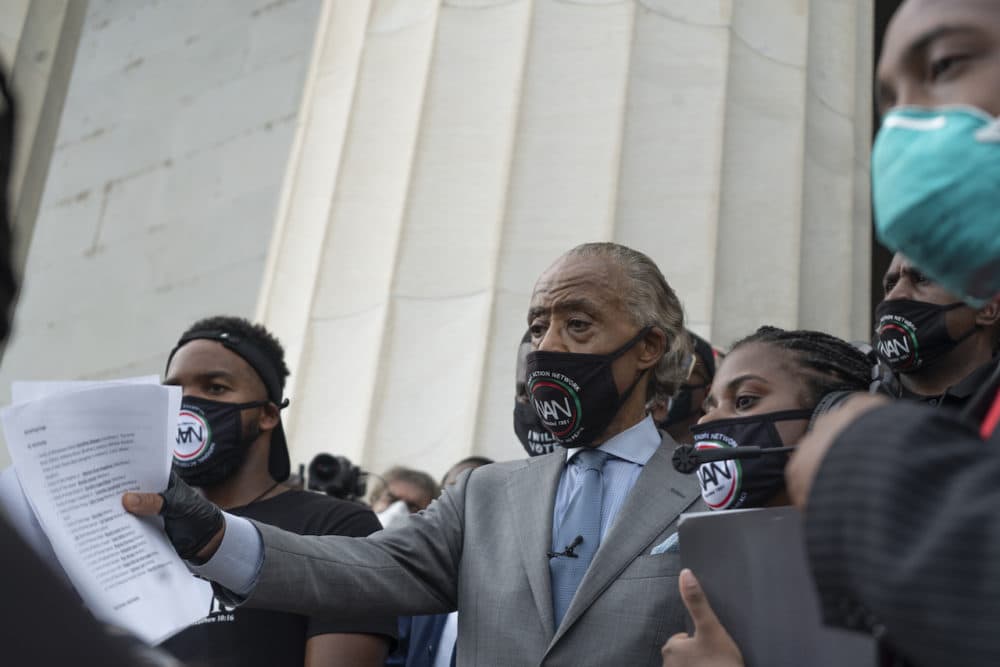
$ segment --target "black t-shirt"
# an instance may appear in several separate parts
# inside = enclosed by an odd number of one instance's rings
[[[214,598],[207,617],[165,642],[162,647],[192,667],[301,667],[304,663],[306,640],[312,636],[330,633],[360,633],[384,635],[393,639],[397,631],[397,619],[344,621],[255,609],[230,608]],[[303,535],[339,535],[364,537],[382,528],[379,521],[367,507],[308,491],[288,491],[274,497],[226,511]]]
[[[966,409],[970,402],[978,401],[983,404],[970,407],[972,411],[969,416],[978,421],[984,418],[990,404],[989,400],[996,392],[985,386],[991,384],[991,380],[995,381],[997,372],[1000,367],[1000,355],[989,362],[981,366],[954,385],[950,387],[942,394],[935,396],[923,396],[909,391],[900,385],[900,398],[919,401],[933,407],[942,407],[960,411]],[[984,397],[986,401],[979,401]]]

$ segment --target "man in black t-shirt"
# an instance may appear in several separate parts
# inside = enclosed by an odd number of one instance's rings
[[[365,536],[382,528],[375,515],[365,507],[320,494],[291,490],[280,483],[289,477],[290,461],[280,416],[283,388],[288,373],[280,343],[262,327],[240,318],[216,317],[198,321],[184,333],[168,359],[165,383],[182,386],[184,394],[174,456],[174,471],[216,504],[232,513],[305,535]],[[205,619],[164,643],[163,647],[185,662],[210,667],[299,667],[375,667],[383,664],[396,629],[396,618],[359,618],[354,619],[309,617],[280,612],[228,607],[215,600]]]

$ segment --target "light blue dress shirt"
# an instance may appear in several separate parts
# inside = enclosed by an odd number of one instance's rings
[[[611,438],[596,449],[612,454],[603,468],[603,481],[600,538],[602,542],[645,465],[662,442],[651,416],[647,416],[644,420]],[[567,450],[566,460],[557,491],[553,512],[553,547],[557,537],[556,533],[566,512],[581,471],[579,466],[568,464],[581,448]]]
[[[610,439],[598,448],[613,455],[606,463],[603,472],[603,486],[601,536],[603,540],[642,470],[662,441],[651,417],[647,416],[644,420]],[[223,512],[225,521],[225,535],[215,555],[203,565],[188,564],[189,569],[197,575],[216,582],[239,596],[247,596],[256,583],[264,557],[263,542],[258,530],[249,520]],[[553,512],[553,532],[564,515],[579,473],[578,466],[565,465],[561,476]],[[567,464],[580,449],[568,450],[566,457]]]
[[[195,574],[215,582],[243,598],[249,594],[256,582],[263,563],[264,551],[262,539],[256,527],[247,519],[223,512],[225,523],[225,532],[222,542],[213,557],[203,565],[195,565],[187,561],[188,569]]]

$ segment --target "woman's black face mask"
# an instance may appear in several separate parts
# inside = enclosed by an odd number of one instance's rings
[[[667,416],[658,426],[663,429],[667,429],[675,424],[681,423],[695,416],[701,416],[701,405],[695,405],[692,394],[699,389],[705,389],[709,386],[706,382],[702,384],[682,384],[677,393],[669,399]]]
[[[752,459],[718,461],[701,465],[697,472],[703,499],[712,510],[760,507],[764,506],[785,488],[784,471],[789,455],[776,453]],[[738,418],[716,420],[691,427],[695,449],[708,449],[744,446],[757,446],[763,448],[782,447],[793,443],[784,443],[775,425],[778,421],[809,420],[813,413],[811,409],[778,411]]]

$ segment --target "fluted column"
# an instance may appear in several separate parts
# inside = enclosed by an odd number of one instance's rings
[[[867,165],[870,136],[870,65],[872,17],[869,3],[850,1],[763,0],[733,3],[728,83],[725,93],[726,114],[712,329],[713,341],[726,345],[761,324],[821,329],[846,337],[867,338],[869,266],[870,257]]]
[[[534,280],[559,254],[581,241],[618,240],[652,255],[683,299],[690,326],[722,346],[764,323],[818,328],[856,337],[868,330],[868,260],[867,154],[870,138],[871,10],[864,0],[370,0],[327,0],[306,96],[258,312],[289,344],[295,377],[290,424],[294,458],[305,462],[319,450],[346,454],[376,471],[403,462],[440,474],[452,461],[475,452],[502,459],[521,455],[511,427],[515,353]]]

